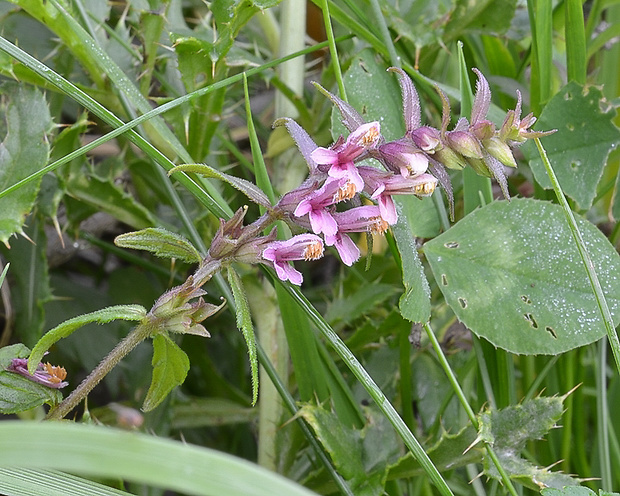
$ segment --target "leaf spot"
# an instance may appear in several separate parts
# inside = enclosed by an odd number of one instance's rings
[[[557,339],[557,335],[555,331],[552,327],[546,325],[545,330],[551,334],[554,339]]]
[[[576,171],[581,165],[581,161],[579,160],[575,160],[571,162],[570,166],[573,171]]]
[[[573,97],[571,93],[569,92],[568,92],[564,95],[564,99],[567,101],[572,100]]]
[[[532,328],[537,329],[538,329],[538,324],[536,320],[533,315],[534,314],[528,313],[526,314],[524,314],[524,318],[529,322]]]
[[[451,241],[444,244],[445,247],[449,249],[454,249],[459,247],[459,243],[455,241]]]
[[[533,303],[532,302],[530,298],[526,295],[521,295],[521,299],[524,303],[529,304]]]
[[[465,298],[459,297],[458,300],[459,303],[462,308],[465,309],[467,308],[467,300]]]
[[[575,129],[574,125],[572,123],[568,123],[566,126],[569,131],[574,131]]]
[[[448,284],[447,278],[445,273],[441,275],[442,285],[447,286]]]

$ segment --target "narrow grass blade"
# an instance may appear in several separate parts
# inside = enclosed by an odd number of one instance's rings
[[[586,83],[586,79],[587,69],[585,27],[584,23],[583,8],[581,0],[565,0],[564,4],[565,12],[565,31],[566,45],[567,77],[568,81],[575,81],[583,85]]]

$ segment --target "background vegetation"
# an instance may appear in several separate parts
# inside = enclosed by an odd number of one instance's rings
[[[1,143],[0,156],[0,251],[3,267],[0,405],[8,420],[0,424],[0,468],[0,485],[5,494],[163,494],[165,487],[180,494],[534,494],[545,488],[582,483],[579,494],[620,488],[619,362],[608,352],[608,335],[615,355],[620,358],[614,327],[620,321],[618,158],[617,109],[620,91],[620,4],[612,0],[517,1],[319,0],[313,3],[294,0],[137,0],[118,2],[91,0],[15,0],[0,3]],[[518,149],[518,168],[507,171],[512,202],[503,201],[498,185],[468,169],[450,172],[454,196],[454,223],[445,193],[400,201],[401,220],[388,236],[371,241],[372,257],[347,268],[332,251],[319,261],[295,264],[306,276],[300,292],[254,266],[236,264],[250,312],[232,292],[241,286],[218,275],[206,285],[208,303],[229,305],[205,322],[211,338],[183,334],[173,339],[192,365],[180,380],[156,366],[151,342],[143,342],[68,416],[76,423],[26,422],[41,419],[58,392],[15,384],[6,369],[12,357],[26,355],[46,332],[68,319],[116,305],[151,305],[162,293],[186,280],[194,265],[115,246],[115,236],[156,226],[184,236],[204,255],[220,223],[249,200],[229,183],[191,174],[165,174],[176,164],[202,163],[281,195],[300,184],[308,167],[283,127],[271,128],[276,117],[293,116],[320,146],[329,146],[345,130],[332,103],[309,83],[314,80],[355,107],[367,121],[379,119],[386,139],[397,139],[405,130],[398,78],[384,70],[399,65],[411,76],[422,100],[422,122],[440,128],[442,104],[436,85],[450,97],[454,125],[459,114],[470,118],[476,67],[488,78],[494,99],[488,117],[499,126],[521,91],[524,110],[539,117],[536,130],[559,130],[541,141],[560,184],[554,183],[533,141]],[[130,331],[133,319],[111,314],[75,331],[51,347],[48,361],[66,368],[70,391]],[[261,365],[259,401],[253,404],[253,332]],[[92,426],[102,424],[142,432],[126,433]],[[257,219],[260,207],[250,204],[246,219]],[[160,405],[140,413],[146,396]],[[583,270],[590,255],[596,276]],[[567,223],[568,206],[578,221]],[[367,251],[368,238],[355,239]]]

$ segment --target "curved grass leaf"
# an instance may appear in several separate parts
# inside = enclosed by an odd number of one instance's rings
[[[0,491],[4,494],[14,496],[130,496],[130,493],[109,487],[99,483],[71,475],[51,470],[36,470],[9,468],[0,468]]]
[[[240,278],[234,269],[228,267],[228,278],[234,297],[236,305],[236,316],[237,326],[242,332],[247,345],[252,379],[252,405],[255,405],[258,398],[258,362],[256,348],[256,339],[252,322],[250,310],[244,289]]]
[[[232,496],[270,496],[282,494],[289,496],[311,496],[312,492],[279,475],[244,460],[206,448],[202,448],[175,441],[113,429],[69,423],[43,423],[6,421],[0,423],[0,467],[10,466],[22,468],[57,469],[88,476],[126,480],[164,488],[181,493],[203,496],[223,495]]]
[[[0,146],[0,191],[44,167],[49,157],[49,145],[46,134],[52,129],[52,122],[44,95],[36,89],[8,85],[0,88],[0,93],[4,95],[3,103],[0,107],[0,114],[5,115],[2,127],[6,129],[6,135]],[[33,208],[39,188],[40,179],[27,185],[0,200],[0,242],[7,244],[10,237],[15,233],[21,233],[26,216]]]
[[[2,272],[0,275],[0,288],[1,288],[9,268],[10,267],[10,263],[7,263]]]
[[[180,235],[169,231],[163,228],[148,228],[140,231],[127,233],[117,236],[114,241],[115,245],[125,248],[137,249],[149,251],[153,253],[158,257],[179,259],[189,263],[198,263],[202,258],[198,251],[187,239]]]
[[[142,410],[147,412],[158,406],[173,388],[183,383],[186,377],[190,367],[189,359],[183,350],[175,343],[171,339],[167,334],[156,334],[153,339],[153,344],[154,352],[152,361],[153,369],[152,381],[143,404]]]
[[[28,366],[29,372],[32,374],[46,351],[55,343],[59,340],[68,336],[81,327],[90,323],[104,324],[114,320],[141,321],[146,315],[146,309],[139,305],[119,305],[106,308],[90,313],[75,317],[64,322],[49,331],[37,342],[30,355]]]
[[[561,208],[556,205],[530,199],[513,199],[510,203],[502,201],[493,203],[472,213],[447,231],[425,245],[424,250],[436,280],[447,302],[460,320],[479,336],[506,350],[520,354],[557,354],[596,341],[606,333],[587,275]],[[620,257],[602,233],[590,223],[580,218],[577,222],[591,256],[616,324],[620,321]]]

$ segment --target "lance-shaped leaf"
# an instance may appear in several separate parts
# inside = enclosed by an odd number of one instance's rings
[[[236,189],[243,193],[252,201],[262,206],[269,208],[271,204],[268,198],[263,191],[249,181],[223,173],[205,164],[182,164],[171,169],[168,173],[168,176],[176,172],[191,172],[200,174],[209,177],[218,179],[226,182]]]
[[[78,316],[68,320],[60,324],[46,333],[37,343],[33,349],[29,359],[28,368],[29,372],[33,374],[46,351],[57,341],[70,335],[76,330],[85,325],[91,323],[105,324],[114,320],[141,321],[146,315],[146,309],[139,305],[119,305],[105,308],[91,313]]]
[[[45,166],[49,156],[49,145],[46,134],[51,130],[52,123],[46,101],[42,94],[35,89],[11,87],[5,94],[5,104],[0,109],[0,114],[4,114],[4,121],[2,128],[6,129],[6,136],[0,146],[0,190],[4,190]],[[32,210],[40,184],[40,179],[21,187],[12,193],[0,199],[0,242],[7,244],[11,235],[22,232],[25,216]]]
[[[563,412],[563,401],[566,396],[538,397],[515,406],[511,406],[500,410],[488,409],[479,415],[479,438],[489,444],[497,455],[501,465],[508,474],[510,478],[533,489],[539,489],[543,487],[550,487],[561,488],[565,486],[578,485],[579,481],[565,474],[538,467],[521,457],[520,454],[528,441],[542,439],[550,429],[555,427]],[[501,481],[501,478],[496,467],[487,454],[483,464],[485,473],[489,476]]]
[[[143,404],[142,410],[147,412],[157,407],[170,392],[175,387],[183,383],[186,377],[190,367],[189,359],[183,350],[165,333],[154,335],[153,342],[154,352],[152,362],[153,370],[152,381]]]
[[[255,405],[258,398],[258,363],[256,347],[256,340],[248,302],[239,275],[230,266],[228,269],[228,279],[232,290],[236,305],[236,314],[237,326],[242,332],[248,348],[248,353],[250,364],[252,383],[252,404]]]
[[[44,404],[58,404],[62,399],[62,395],[60,391],[35,382],[22,375],[12,372],[6,370],[14,358],[27,358],[31,351],[25,346],[21,344],[16,344],[0,349],[0,413],[5,414],[11,414],[31,409]]]
[[[187,239],[180,235],[161,228],[148,228],[139,231],[127,233],[117,236],[113,242],[120,247],[150,251],[158,257],[179,259],[189,263],[198,263],[202,258],[199,252]]]
[[[403,104],[403,112],[407,132],[413,131],[421,126],[421,111],[419,98],[416,90],[410,78],[402,69],[395,67],[390,67],[387,71],[396,72],[399,76],[399,82],[401,89]]]

